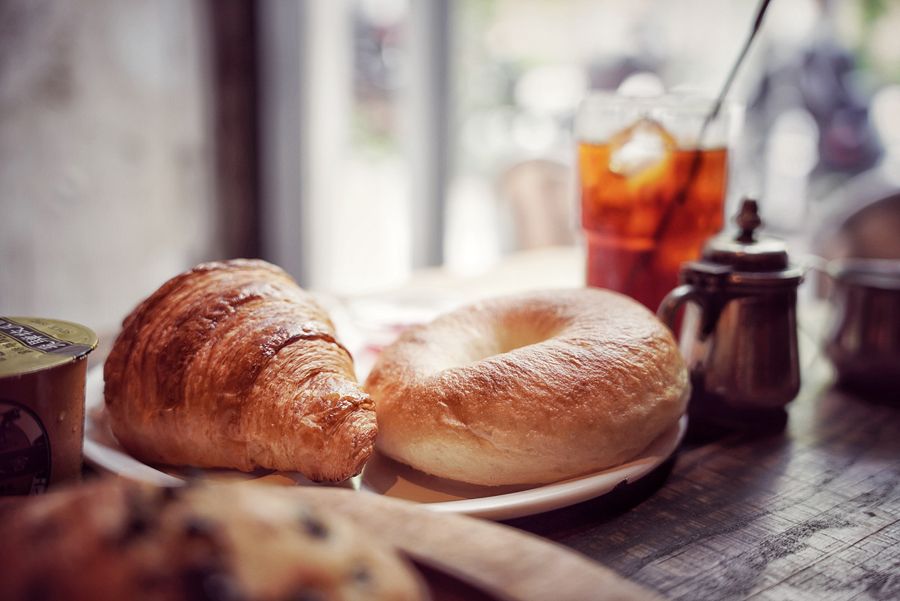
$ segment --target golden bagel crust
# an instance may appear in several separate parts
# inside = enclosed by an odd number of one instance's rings
[[[621,464],[637,455],[684,414],[690,390],[687,370],[672,334],[651,312],[632,299],[608,290],[585,288],[528,293],[483,301],[442,316],[431,323],[408,329],[381,353],[364,386],[375,402],[379,433],[375,447],[388,456],[436,476],[481,485],[535,484],[551,482]]]

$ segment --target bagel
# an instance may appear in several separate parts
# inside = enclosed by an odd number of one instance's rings
[[[408,328],[380,354],[363,387],[375,402],[378,426],[377,449],[389,457],[435,476],[478,485],[543,484],[617,466],[636,456],[684,415],[690,391],[688,372],[672,333],[646,307],[623,295],[594,287],[526,293],[486,300],[440,316],[431,323]]]

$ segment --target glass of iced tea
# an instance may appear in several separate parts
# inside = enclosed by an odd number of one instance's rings
[[[655,312],[666,293],[678,285],[678,270],[683,262],[698,259],[706,240],[722,229],[727,184],[728,140],[736,115],[734,105],[725,105],[716,118],[703,125],[713,107],[713,101],[690,96],[629,97],[607,92],[593,92],[582,102],[575,123],[581,203],[581,222],[587,244],[587,284],[628,294]]]

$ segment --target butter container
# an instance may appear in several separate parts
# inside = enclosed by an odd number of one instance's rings
[[[16,317],[0,317],[0,496],[38,494],[61,485],[81,482],[85,412],[85,385],[88,355],[97,345],[97,335],[88,328],[74,323],[51,319]]]

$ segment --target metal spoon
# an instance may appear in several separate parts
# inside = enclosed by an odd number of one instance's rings
[[[756,17],[750,33],[711,109],[703,121],[698,137],[697,145],[688,175],[672,202],[668,206],[659,223],[653,237],[656,250],[672,218],[675,208],[684,204],[689,190],[697,176],[702,160],[702,148],[701,143],[711,122],[718,116],[727,94],[747,54],[752,43],[761,27],[763,19],[771,0],[761,0],[757,10]],[[651,257],[655,251],[642,255],[635,264],[630,272],[626,282],[627,290],[631,288],[638,273],[647,267]]]

